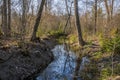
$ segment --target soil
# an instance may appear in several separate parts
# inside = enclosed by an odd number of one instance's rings
[[[56,44],[57,43],[53,41],[55,40],[51,40],[48,38],[46,38],[42,40],[41,39],[40,43],[24,43],[24,46],[11,45],[13,41],[9,40],[1,40],[0,49],[0,80],[32,80],[36,77],[38,73],[42,72],[54,59],[54,57],[51,51],[51,50]]]

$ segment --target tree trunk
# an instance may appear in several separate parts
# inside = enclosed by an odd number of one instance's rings
[[[52,6],[51,5],[53,0],[45,0],[45,5],[44,3],[45,8],[44,6],[45,13],[49,14]]]
[[[116,0],[112,0],[111,3],[111,20],[113,16],[113,12],[114,2]]]
[[[26,22],[26,0],[22,0],[22,21],[21,34],[21,40],[24,40],[25,34]]]
[[[11,0],[8,0],[8,31],[10,37],[11,35]]]
[[[7,25],[7,0],[3,0],[3,21],[2,25],[3,31],[5,36],[9,36],[6,34],[8,33],[7,30],[8,32]]]
[[[3,9],[3,4],[1,7],[1,11],[2,19],[1,30],[4,34],[3,28],[4,18],[3,20],[4,16],[3,18],[4,14]]]
[[[96,35],[97,27],[97,0],[95,0],[95,33]]]
[[[82,36],[81,27],[79,16],[78,9],[78,0],[74,0],[74,4],[75,12],[74,10],[75,14],[75,18],[76,26],[78,31],[79,45],[84,46],[85,45],[85,41],[84,43]],[[77,64],[75,68],[75,72],[73,80],[77,80],[77,78],[79,71],[80,64],[81,60],[81,56],[79,56],[77,59]],[[80,55],[82,54],[78,54]]]
[[[108,4],[108,1],[107,3],[108,0],[104,0],[105,5],[107,13],[107,20],[108,24],[110,20],[110,12]]]
[[[66,10],[69,16],[68,4],[67,0],[65,0]]]
[[[48,0],[45,0],[45,4],[44,5],[45,7],[44,8],[46,14],[48,11],[48,2],[47,4]]]
[[[39,10],[37,16],[34,26],[33,33],[32,34],[31,41],[34,41],[36,39],[36,35],[38,28],[40,22],[43,9],[45,2],[45,0],[42,0]]]
[[[82,36],[81,27],[79,16],[78,9],[78,0],[74,0],[74,4],[75,12],[74,10],[75,14],[75,21],[78,33],[79,43],[82,47],[83,46],[85,45],[85,41],[84,43]]]

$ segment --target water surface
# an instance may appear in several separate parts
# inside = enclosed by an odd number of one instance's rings
[[[49,65],[43,72],[43,73],[40,74],[37,78],[37,80],[72,80],[73,78],[75,68],[76,64],[76,58],[78,57],[76,57],[74,52],[70,51],[66,51],[64,47],[64,45],[58,45],[53,49],[52,50],[53,54],[55,58],[55,60],[50,64]],[[84,64],[87,62],[89,62],[89,60],[85,57],[83,57],[82,60],[81,67],[80,65],[80,70],[84,68]],[[81,80],[79,76],[78,79],[79,80]]]

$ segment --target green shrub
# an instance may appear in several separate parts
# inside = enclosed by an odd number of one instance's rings
[[[105,80],[111,75],[112,71],[110,68],[103,68],[101,71],[101,75],[100,80]]]
[[[49,32],[47,33],[49,33],[48,36],[50,36],[56,39],[59,44],[65,43],[64,42],[66,39],[67,34],[64,33],[63,30],[59,29],[57,30],[53,30]]]
[[[59,29],[60,30],[53,30],[49,32],[48,31],[49,35],[53,36],[57,38],[61,36],[64,36],[66,34],[64,33],[63,32],[63,31]]]
[[[69,36],[69,41],[70,43],[74,43],[78,41],[78,39],[76,35],[73,34]]]
[[[93,53],[93,59],[95,60],[99,60],[102,56],[102,52],[100,51],[98,52]]]
[[[101,35],[100,43],[102,51],[107,52],[111,52],[115,50],[115,54],[116,53],[120,52],[120,36],[118,35],[114,36],[116,37],[109,38],[105,38],[102,36]]]

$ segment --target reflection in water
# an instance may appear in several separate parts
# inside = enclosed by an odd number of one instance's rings
[[[72,80],[73,78],[74,70],[76,63],[76,58],[77,58],[74,54],[74,53],[70,51],[68,52],[64,49],[64,45],[57,45],[52,51],[54,55],[55,59],[50,65],[49,63],[49,66],[43,71],[44,72],[40,74],[37,78],[37,80]],[[84,64],[87,62],[89,62],[89,60],[85,57],[83,57],[82,60],[81,67],[80,65],[80,70],[84,68]],[[81,80],[79,77],[78,80]]]

